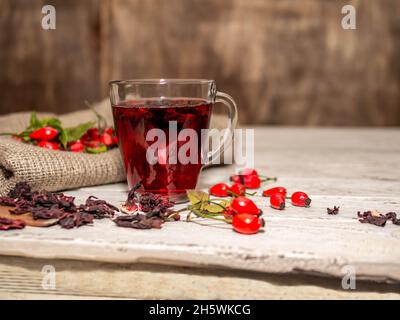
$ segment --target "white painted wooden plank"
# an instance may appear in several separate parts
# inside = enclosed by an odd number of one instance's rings
[[[130,263],[146,261],[182,265],[231,268],[277,273],[297,272],[318,273],[339,277],[343,266],[349,264],[356,266],[358,277],[386,281],[400,281],[400,227],[389,224],[384,228],[358,223],[355,213],[359,210],[400,211],[400,130],[392,129],[369,130],[357,129],[337,129],[257,128],[256,133],[256,166],[261,172],[281,178],[277,184],[286,186],[290,191],[303,190],[309,193],[313,199],[312,207],[308,209],[289,207],[283,213],[270,209],[264,198],[255,198],[264,210],[267,224],[266,232],[252,236],[243,236],[232,232],[226,224],[207,227],[185,222],[167,223],[162,230],[143,231],[118,228],[109,221],[96,221],[95,226],[66,231],[59,228],[39,229],[30,228],[0,234],[0,254],[52,259],[57,258]],[[117,204],[125,200],[127,188],[123,183],[82,189],[71,192],[80,202],[90,195],[95,195]],[[233,170],[232,166],[205,169],[198,187],[206,188],[212,183],[226,180]],[[338,216],[327,216],[326,207],[340,204],[342,210]]]

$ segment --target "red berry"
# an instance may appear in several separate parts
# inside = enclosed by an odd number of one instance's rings
[[[241,196],[245,195],[246,191],[246,187],[243,184],[239,183],[234,183],[230,188],[229,186],[230,195],[235,196]]]
[[[229,187],[227,184],[223,183],[219,183],[214,185],[210,188],[210,194],[214,196],[220,197],[224,197],[228,196],[228,192]]]
[[[286,197],[287,192],[286,188],[282,187],[276,187],[263,191],[263,194],[261,194],[265,197],[269,197],[276,193],[280,193],[281,194],[285,197]]]
[[[235,183],[239,183],[243,184],[244,182],[243,176],[239,175],[232,175],[230,178],[231,181]]]
[[[119,137],[115,136],[113,138],[113,143],[116,145],[118,145],[118,138]]]
[[[279,193],[275,193],[271,195],[270,199],[270,203],[271,207],[275,209],[282,210],[285,208],[285,197],[283,194]]]
[[[105,133],[112,135],[114,135],[114,129],[111,127],[105,129]]]
[[[244,180],[244,184],[246,188],[252,189],[256,189],[260,187],[261,183],[261,181],[259,177],[255,175],[245,175],[247,176],[243,176]]]
[[[48,141],[53,139],[58,135],[58,131],[55,129],[51,127],[45,127],[38,129],[31,133],[29,136],[31,139],[38,140]]]
[[[265,224],[263,219],[256,216],[252,214],[246,213],[242,213],[240,214],[234,215],[232,219],[232,223],[233,229],[237,232],[244,234],[253,234],[257,233],[260,229]]]
[[[79,139],[83,142],[85,142],[90,140],[90,138],[88,134],[89,133],[86,133]]]
[[[261,211],[251,199],[241,196],[238,197],[233,199],[230,205],[231,208],[237,213],[245,213],[257,215],[261,214]]]
[[[57,143],[47,141],[43,140],[39,142],[38,145],[40,147],[54,150],[58,150],[59,148]]]
[[[310,205],[311,201],[311,200],[306,193],[302,192],[299,191],[292,194],[291,199],[292,204],[296,206],[304,207],[308,207]]]
[[[80,141],[76,141],[76,142],[70,145],[70,150],[73,152],[83,152],[84,150],[84,146]]]
[[[254,169],[247,168],[245,169],[244,169],[240,171],[240,175],[245,175],[243,176],[250,175],[254,175],[258,176],[258,172]]]
[[[225,211],[223,213],[224,215],[229,216],[234,216],[236,213],[231,207],[229,204],[227,207],[226,205]]]
[[[107,146],[111,146],[113,143],[113,137],[108,133],[103,133],[100,137],[99,139],[101,143],[102,143]]]
[[[98,128],[91,128],[87,130],[87,134],[91,141],[92,140],[98,140],[99,138],[99,133]]]

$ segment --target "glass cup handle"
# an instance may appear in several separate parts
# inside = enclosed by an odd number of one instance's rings
[[[221,142],[217,149],[208,152],[207,160],[205,165],[211,165],[213,158],[217,156],[219,157],[226,144],[233,142],[233,130],[235,129],[237,122],[237,106],[235,102],[232,97],[225,93],[217,91],[215,103],[221,103],[225,105],[228,109],[228,124]]]

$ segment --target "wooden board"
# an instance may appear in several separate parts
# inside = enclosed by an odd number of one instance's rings
[[[51,226],[57,223],[59,219],[43,219],[37,220],[33,219],[31,212],[27,213],[18,215],[12,214],[8,211],[14,209],[13,207],[1,206],[0,207],[0,218],[5,218],[13,220],[23,220],[26,224],[27,225],[33,227],[46,227]]]
[[[342,280],[346,266],[355,267],[357,279],[400,285],[400,227],[389,223],[383,228],[357,222],[357,211],[376,209],[382,212],[400,211],[400,148],[399,144],[400,130],[394,129],[381,130],[349,129],[302,129],[288,128],[274,129],[256,128],[256,167],[265,174],[279,177],[279,185],[285,185],[290,191],[303,190],[309,193],[313,201],[310,209],[289,206],[283,212],[270,209],[265,198],[259,197],[253,198],[265,211],[266,232],[251,236],[242,236],[231,231],[227,225],[213,224],[207,227],[192,223],[180,222],[166,224],[161,230],[144,231],[118,228],[110,220],[96,221],[95,225],[72,230],[63,230],[57,226],[49,229],[30,228],[0,233],[0,255],[46,259],[51,262],[55,259],[67,259],[129,265],[139,263],[146,263],[214,269],[244,270],[263,273],[316,275]],[[77,198],[79,202],[94,194],[114,204],[118,204],[125,200],[127,192],[125,183],[77,190],[69,193]],[[233,171],[232,167],[206,169],[203,173],[198,187],[206,188],[214,183],[226,180]],[[340,215],[328,216],[325,208],[340,205]]]
[[[358,281],[356,290],[342,290],[339,280],[324,277],[286,274],[282,275],[259,273],[231,270],[180,267],[168,265],[140,264],[123,265],[83,261],[65,260],[33,259],[17,257],[0,257],[0,298],[5,299],[119,299],[232,299],[246,300],[251,299],[400,299],[399,286]],[[51,263],[56,273],[56,288],[43,288],[42,283],[43,278],[42,269]]]

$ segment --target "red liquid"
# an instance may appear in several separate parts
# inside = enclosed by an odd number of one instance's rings
[[[124,161],[128,183],[130,188],[138,182],[142,184],[142,190],[169,195],[170,200],[177,201],[185,199],[186,189],[195,189],[202,164],[201,129],[208,129],[213,104],[201,99],[175,99],[173,100],[161,100],[129,101],[119,105],[113,106],[113,115],[120,148]],[[172,163],[169,158],[151,165],[147,160],[146,151],[155,141],[145,141],[148,131],[155,128],[160,129],[165,133],[167,150],[172,146],[181,146],[185,143],[195,143],[197,161],[195,163],[181,164],[178,157],[176,164]],[[197,133],[198,141],[183,142],[176,139],[182,129],[192,129]],[[170,121],[176,121],[177,130],[170,135]]]

